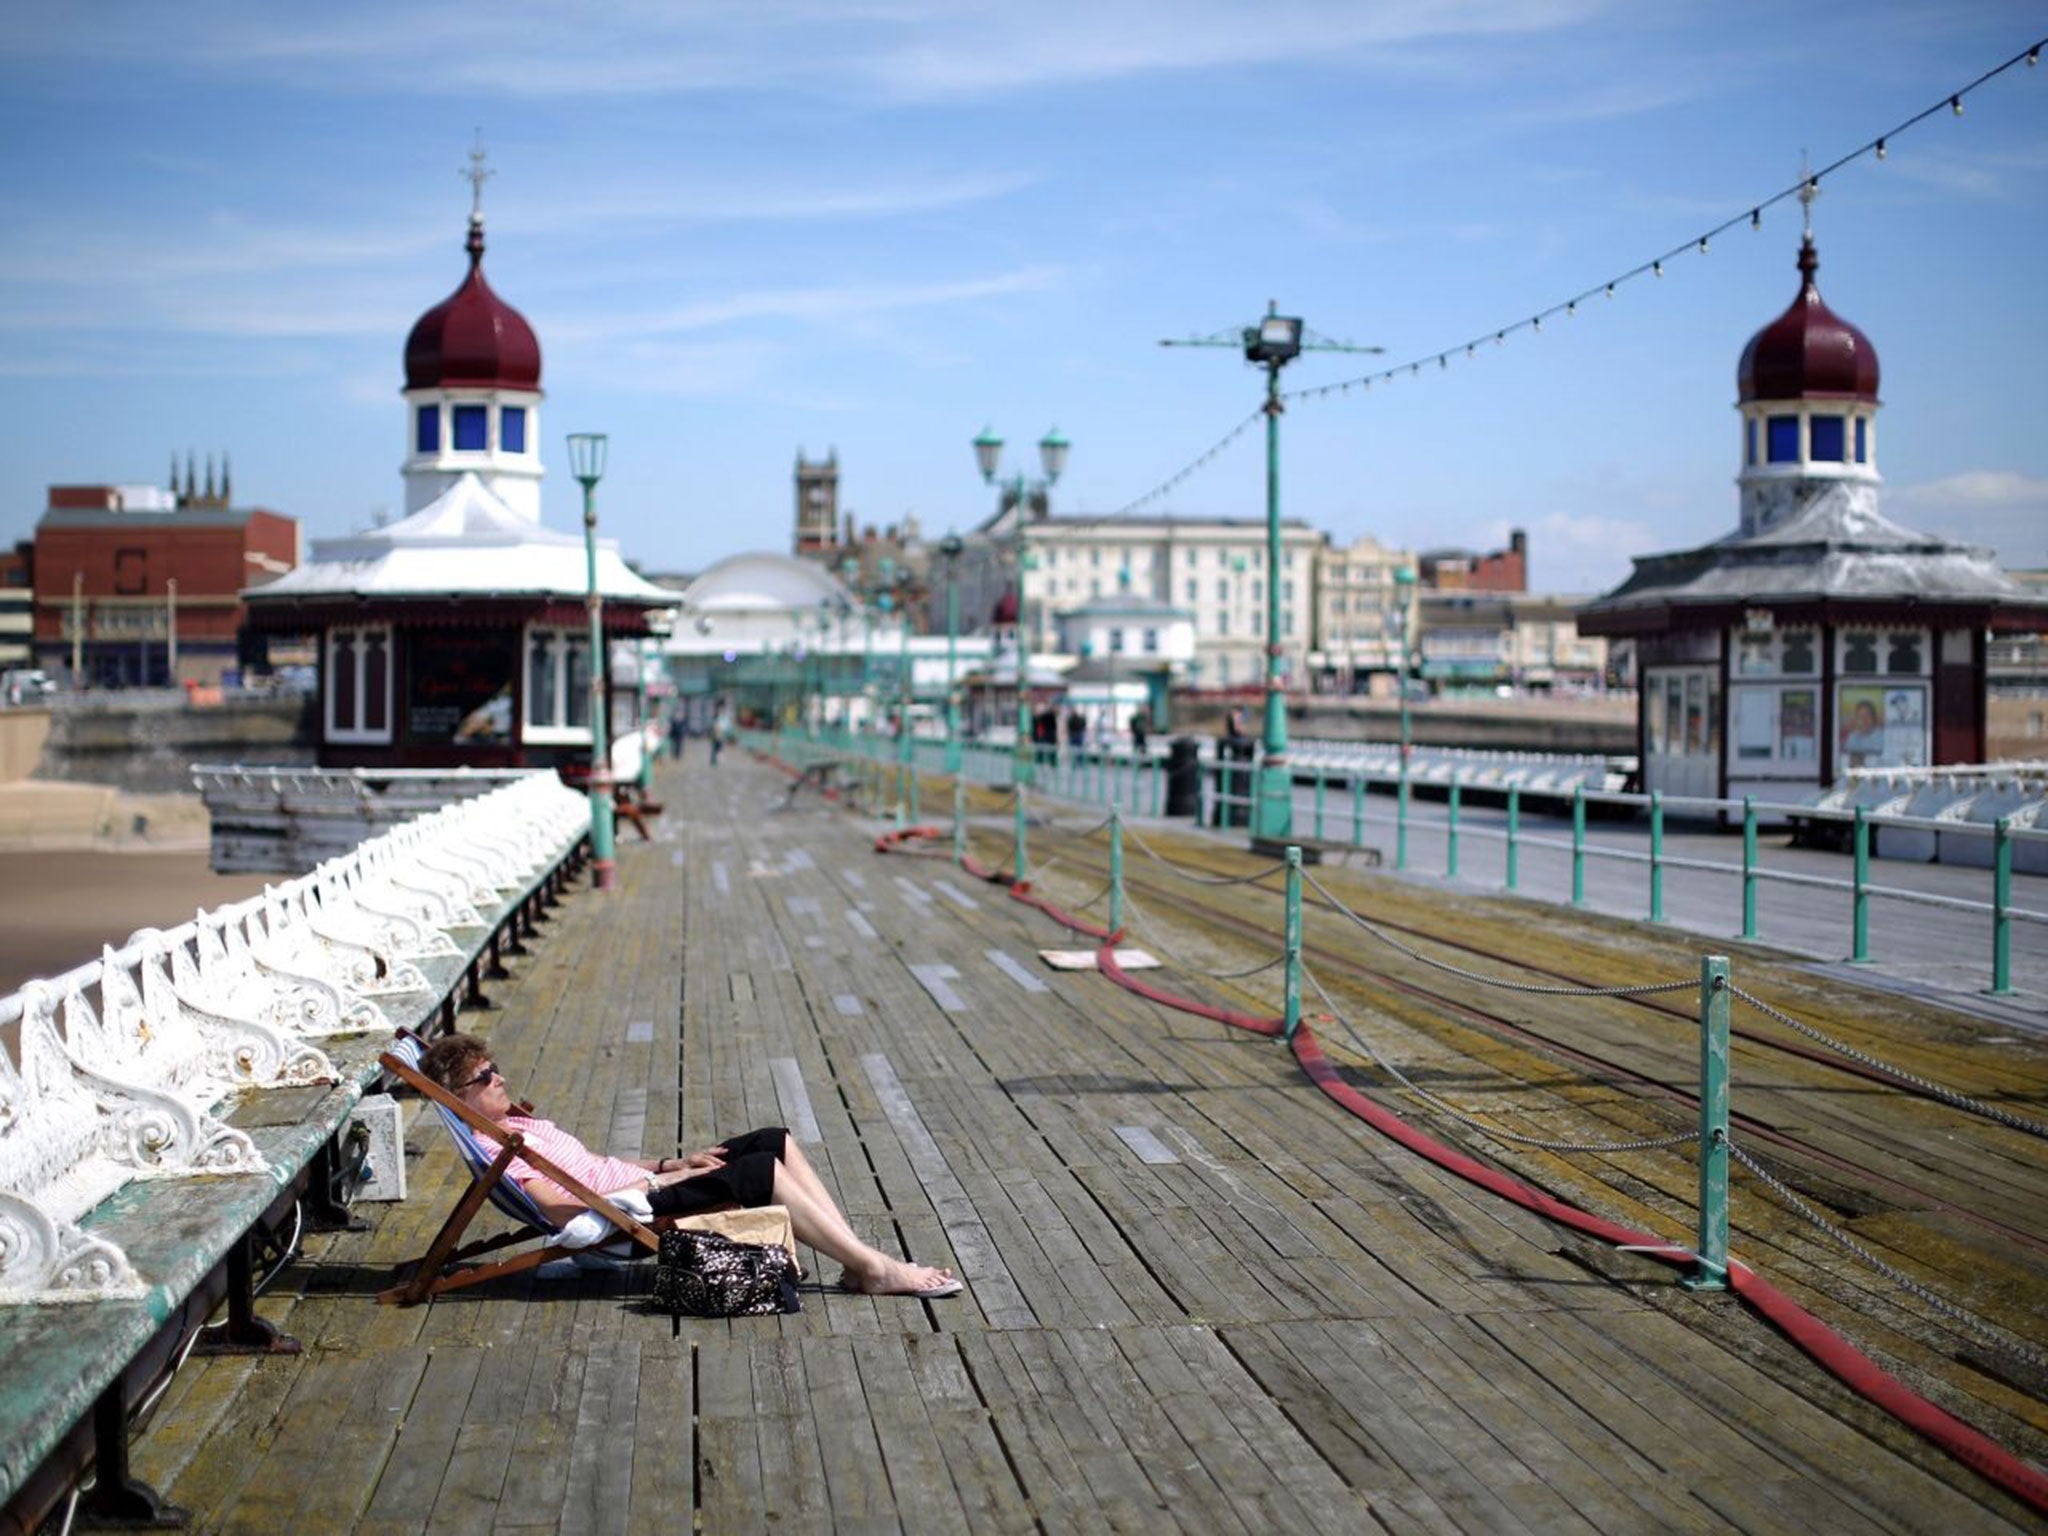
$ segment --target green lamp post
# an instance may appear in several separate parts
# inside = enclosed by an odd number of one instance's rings
[[[590,722],[592,745],[588,790],[590,803],[593,882],[598,891],[616,887],[614,819],[607,733],[608,700],[602,621],[602,600],[597,578],[595,488],[605,470],[608,442],[606,434],[578,433],[567,436],[573,475],[582,487],[589,636]]]
[[[1025,549],[1025,532],[1031,500],[1042,492],[1049,502],[1049,491],[1064,471],[1072,444],[1054,427],[1038,442],[1043,478],[1034,482],[1021,472],[1004,483],[1013,505],[1014,592],[1017,621],[1016,671],[1017,693],[1017,720],[1012,777],[1016,785],[1028,784],[1031,778],[1030,715],[1027,684],[1029,653],[1025,615],[1024,574],[1031,558]],[[978,468],[987,484],[996,483],[1004,441],[987,426],[972,442]]]
[[[956,535],[950,533],[940,542],[939,551],[945,560],[947,644],[945,712],[946,732],[945,764],[948,775],[957,776],[961,771],[963,755],[961,740],[956,678],[958,629],[959,623],[957,578],[957,561],[964,547],[963,541]]]
[[[1293,788],[1291,769],[1288,764],[1281,625],[1282,559],[1279,475],[1279,423],[1284,408],[1278,385],[1282,368],[1302,351],[1303,321],[1298,317],[1280,316],[1271,305],[1266,316],[1243,332],[1245,359],[1267,373],[1266,421],[1267,471],[1266,518],[1266,658],[1262,761],[1257,776],[1251,830],[1256,838],[1281,841],[1291,834]]]

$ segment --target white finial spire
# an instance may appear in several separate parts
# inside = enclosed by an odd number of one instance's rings
[[[1818,179],[1811,175],[1806,151],[1802,148],[1801,163],[1802,184],[1797,195],[1802,205],[1803,237],[1810,242],[1812,234],[1812,205],[1820,194]]]
[[[459,175],[471,183],[473,200],[470,218],[473,225],[482,225],[481,199],[484,182],[497,173],[485,167],[486,152],[483,146],[480,126],[475,131],[475,137],[472,148],[468,154],[470,166],[459,171]]]

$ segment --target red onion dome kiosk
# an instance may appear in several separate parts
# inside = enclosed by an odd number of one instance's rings
[[[334,767],[550,766],[586,769],[593,745],[585,538],[541,524],[540,345],[524,317],[494,293],[483,276],[483,217],[473,210],[467,236],[468,273],[454,294],[419,318],[405,347],[406,517],[392,525],[313,543],[312,558],[280,578],[242,593],[253,627],[317,637],[319,659],[319,762]],[[675,607],[677,595],[640,578],[608,539],[597,544],[595,568],[606,642],[649,634],[652,616]]]
[[[1988,632],[2038,630],[2048,623],[2048,605],[2000,570],[1992,551],[1912,531],[1881,514],[1876,453],[1879,363],[1868,337],[1827,308],[1816,286],[1817,254],[1809,232],[1797,257],[1801,287],[1790,308],[1750,339],[1737,369],[1741,423],[1740,522],[1735,532],[1700,548],[1635,558],[1631,577],[1579,611],[1579,632],[1634,643],[1639,681],[1639,744],[1646,792],[1788,803],[1863,769],[1907,769],[1984,760]]]

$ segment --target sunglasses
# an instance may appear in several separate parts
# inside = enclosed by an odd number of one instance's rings
[[[502,1080],[502,1074],[493,1063],[485,1062],[477,1075],[462,1085],[461,1091],[483,1086],[495,1079]]]

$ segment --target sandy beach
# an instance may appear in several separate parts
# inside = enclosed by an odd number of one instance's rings
[[[265,882],[261,875],[216,875],[209,869],[207,817],[198,795],[127,796],[107,786],[31,781],[0,783],[0,994],[13,991],[27,978],[55,975],[97,957],[103,944],[119,945],[141,927],[168,927],[191,918],[196,911],[260,893]]]

